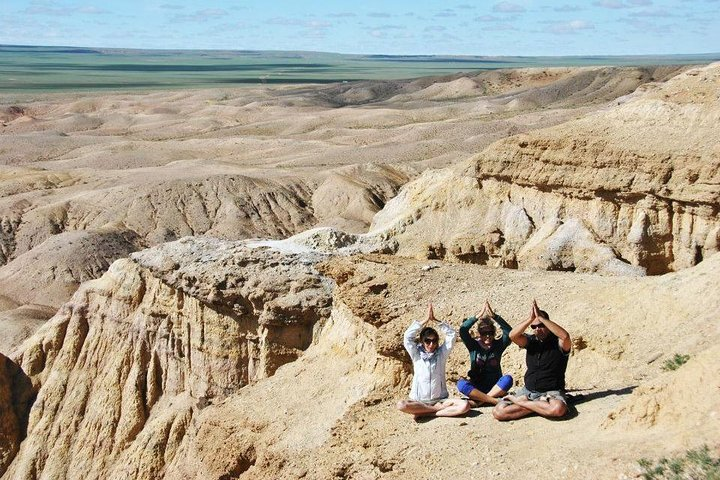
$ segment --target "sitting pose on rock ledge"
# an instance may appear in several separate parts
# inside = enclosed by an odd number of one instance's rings
[[[449,399],[445,372],[447,360],[454,343],[456,333],[451,326],[444,322],[439,322],[434,315],[432,304],[430,304],[427,319],[423,322],[414,321],[406,331],[404,335],[403,343],[413,362],[414,373],[410,395],[410,400],[405,400],[398,402],[397,407],[400,411],[418,416],[457,416],[465,413],[471,408],[467,401],[459,399]],[[439,333],[433,328],[427,325],[431,322],[438,322],[438,328],[445,334],[445,342],[439,346]],[[414,342],[419,331],[420,343]]]
[[[483,403],[494,405],[498,403],[500,397],[504,396],[514,383],[511,375],[502,375],[501,362],[501,356],[510,343],[510,336],[511,326],[501,317],[494,312],[486,300],[484,308],[479,318],[472,316],[466,319],[462,324],[459,330],[459,335],[469,352],[471,365],[468,375],[468,379],[461,379],[456,383],[459,391],[469,397],[471,406],[476,406]],[[476,323],[479,336],[475,339],[470,335],[470,330]],[[494,322],[498,323],[502,331],[502,338],[496,339],[496,328]]]
[[[567,401],[565,395],[565,373],[571,348],[571,340],[568,332],[550,319],[546,312],[538,308],[537,304],[534,300],[530,317],[513,328],[510,333],[510,339],[520,347],[526,349],[526,361],[527,369],[524,379],[526,384],[514,395],[505,396],[493,409],[493,416],[499,420],[514,420],[535,413],[545,417],[562,417],[567,411]],[[528,336],[524,333],[528,326],[533,329],[534,334]]]

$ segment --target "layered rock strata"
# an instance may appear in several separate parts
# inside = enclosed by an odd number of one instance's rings
[[[37,391],[25,437],[5,476],[12,479],[55,478],[297,478],[402,478],[422,476],[427,466],[407,451],[430,442],[452,476],[467,470],[466,459],[491,437],[492,450],[484,451],[491,472],[509,457],[508,474],[519,475],[527,468],[527,444],[517,444],[517,429],[490,419],[486,409],[471,417],[418,425],[394,410],[394,402],[407,394],[412,369],[400,339],[410,320],[422,318],[428,301],[434,301],[438,315],[456,325],[487,298],[513,323],[525,316],[533,296],[572,333],[575,348],[568,370],[568,388],[595,392],[596,400],[577,407],[583,413],[573,420],[573,430],[595,432],[588,436],[567,434],[568,423],[524,419],[523,432],[535,443],[552,434],[562,453],[541,451],[533,460],[552,461],[587,476],[605,464],[607,455],[627,459],[626,445],[664,445],[654,439],[680,435],[691,446],[710,439],[717,425],[713,400],[698,405],[708,421],[690,431],[687,423],[669,421],[680,404],[663,406],[658,423],[644,423],[642,405],[624,404],[622,397],[642,381],[637,396],[650,407],[683,394],[673,389],[682,377],[700,380],[708,373],[718,333],[714,320],[719,307],[717,298],[700,300],[687,292],[708,291],[717,281],[719,254],[690,270],[655,278],[612,278],[557,272],[533,273],[431,262],[432,267],[412,259],[386,255],[334,256],[289,249],[289,242],[250,250],[246,244],[190,238],[134,254],[134,260],[118,260],[101,279],[87,282],[48,324],[26,342],[16,358]],[[658,378],[658,361],[680,351],[697,357],[680,376]],[[448,363],[448,378],[456,379],[467,371],[467,352],[458,344]],[[512,347],[503,358],[503,369],[520,379],[524,368],[522,351]],[[616,424],[633,426],[631,438]],[[658,393],[653,383],[669,387]]]
[[[408,186],[375,217],[371,230],[396,237],[400,253],[516,268],[522,268],[638,274],[658,274],[690,267],[720,249],[720,102],[716,94],[720,86],[720,66],[716,64],[683,73],[663,84],[647,85],[615,106],[563,125],[498,141],[483,151],[471,163],[429,173]]]
[[[474,154],[499,138],[562,122],[630,92],[650,81],[664,81],[687,67],[597,68],[514,69],[406,81],[358,82],[325,86],[105,95],[84,98],[56,97],[4,108],[7,119],[0,131],[0,265],[8,262],[62,231],[111,227],[131,230],[150,245],[198,234],[233,239],[260,237],[282,238],[317,225],[338,227],[356,233],[366,230],[371,218],[402,185],[429,166],[446,166]]]
[[[629,444],[663,450],[660,439],[679,438],[690,446],[714,439],[718,420],[716,400],[704,401],[688,419],[680,418],[682,378],[699,382],[712,373],[716,351],[718,298],[701,294],[716,286],[719,258],[711,241],[695,258],[697,267],[658,278],[612,278],[554,272],[518,272],[376,255],[328,260],[327,252],[386,251],[512,267],[629,273],[655,272],[646,254],[629,261],[608,232],[621,232],[634,195],[655,196],[698,204],[677,237],[701,238],[717,218],[717,147],[713,142],[701,165],[690,162],[687,186],[671,174],[654,182],[626,159],[616,164],[618,179],[608,173],[612,169],[588,153],[556,179],[538,152],[525,158],[507,145],[534,139],[535,135],[497,144],[472,163],[426,174],[411,184],[375,220],[376,230],[367,235],[351,235],[331,229],[312,230],[285,242],[236,243],[190,237],[116,261],[102,278],[84,283],[72,299],[12,357],[22,368],[21,389],[0,390],[5,437],[0,438],[0,459],[9,479],[53,478],[402,478],[426,476],[427,464],[452,476],[467,474],[467,458],[481,458],[487,475],[519,476],[547,461],[560,466],[547,475],[591,476],[628,460]],[[412,319],[422,318],[428,301],[435,301],[438,314],[456,324],[488,299],[515,324],[534,297],[572,332],[575,347],[568,372],[569,388],[593,391],[594,401],[580,407],[572,430],[593,435],[567,435],[568,423],[528,419],[521,425],[526,442],[517,442],[516,426],[496,423],[482,410],[479,419],[447,419],[450,423],[419,425],[394,411],[394,401],[406,396],[411,366],[401,344],[402,333]],[[678,103],[694,79],[715,85],[717,68],[698,69],[657,90]],[[693,356],[682,375],[661,376],[656,360],[684,351]],[[706,119],[716,100],[699,96],[696,123],[704,134],[716,132]],[[628,229],[649,240],[648,253],[663,224],[653,218]],[[458,347],[449,361],[448,376],[453,380],[467,371],[467,353]],[[519,379],[523,369],[521,350],[507,353],[503,367]],[[586,134],[614,109],[568,126]],[[527,445],[544,442],[550,434],[560,448],[539,451],[528,461]],[[8,407],[30,399],[38,394],[28,415]],[[605,180],[586,178],[596,162],[609,177]],[[640,107],[650,92],[615,108]],[[639,183],[612,183],[631,171]],[[343,211],[368,212],[349,201],[341,204]],[[679,109],[684,126],[691,125],[689,107]],[[528,186],[534,167],[542,182]],[[642,382],[627,403],[615,396],[626,395]],[[681,268],[680,255],[664,269]],[[682,151],[696,151],[674,136]],[[710,393],[717,383],[708,382],[701,391]],[[650,171],[661,161],[653,153]]]
[[[314,324],[329,315],[331,301],[329,285],[313,271],[310,259],[206,239],[189,239],[162,246],[158,251],[137,253],[134,260],[118,260],[101,279],[87,282],[39,332],[25,343],[16,359],[39,393],[29,417],[28,434],[9,473],[10,478],[50,477],[55,478],[105,478],[113,467],[121,464],[126,450],[162,440],[167,463],[172,458],[194,413],[207,404],[234,393],[247,384],[272,375],[279,366],[293,360],[312,343]]]

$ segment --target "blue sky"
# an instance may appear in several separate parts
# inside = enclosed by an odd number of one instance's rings
[[[0,0],[0,44],[49,45],[132,48],[193,49],[307,50],[346,53],[382,54],[537,55],[606,55],[707,53],[720,51],[720,0],[600,0],[584,2],[521,1],[418,0],[296,1],[285,0],[245,1],[210,0],[199,2],[175,0]]]

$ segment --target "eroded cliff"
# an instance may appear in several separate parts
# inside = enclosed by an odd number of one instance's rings
[[[408,478],[441,467],[460,476],[479,447],[486,472],[519,475],[534,461],[554,461],[569,475],[590,475],[602,469],[612,478],[631,468],[634,457],[712,441],[720,420],[712,391],[718,383],[708,376],[717,339],[718,299],[691,293],[708,291],[718,280],[720,254],[682,272],[658,277],[604,277],[562,272],[524,272],[434,261],[430,270],[424,262],[390,255],[331,256],[312,252],[296,253],[261,247],[252,250],[242,243],[190,238],[137,253],[133,260],[118,260],[101,279],[85,283],[59,314],[23,345],[16,358],[38,392],[29,417],[27,434],[4,478],[215,478]],[[435,301],[437,314],[457,327],[464,316],[475,313],[486,297],[513,324],[525,316],[533,296],[572,334],[574,349],[568,371],[568,389],[585,395],[566,423],[529,417],[516,425],[496,422],[484,406],[465,418],[418,423],[394,410],[395,401],[407,395],[412,368],[402,346],[402,333],[412,319],[421,318],[429,300]],[[676,417],[685,391],[678,387],[683,378],[692,379],[703,396],[692,415]],[[680,351],[693,357],[681,373],[663,374],[658,364]],[[523,352],[511,346],[503,360],[505,370],[519,380],[524,369]],[[447,368],[452,381],[467,370],[467,352],[457,343]],[[543,451],[527,458],[527,443],[542,442],[551,434],[559,450]],[[408,452],[430,443],[436,455],[424,463]],[[519,427],[528,442],[516,442]]]
[[[501,140],[488,147],[470,162],[441,171],[428,172],[402,190],[374,220],[370,231],[392,236],[400,243],[399,253],[515,268],[522,268],[634,274],[659,274],[690,267],[720,249],[720,103],[720,64],[687,71],[662,84],[647,85],[607,109],[558,126]]]
[[[718,92],[720,66],[693,69],[663,85],[650,86],[610,108],[564,125],[495,143],[471,161],[443,170],[429,172],[407,185],[375,218],[372,232],[360,236],[331,229],[310,230],[283,241],[233,242],[193,236],[133,254],[130,259],[117,260],[101,278],[84,283],[68,303],[3,365],[18,365],[11,388],[0,390],[0,465],[8,479],[65,478],[214,478],[421,478],[441,468],[449,476],[467,475],[468,463],[489,476],[520,477],[532,468],[540,477],[618,477],[631,471],[637,456],[660,455],[706,443],[715,444],[720,416],[714,392],[720,298],[710,294],[718,283]],[[465,417],[418,423],[394,410],[395,402],[406,396],[412,369],[401,343],[402,331],[434,301],[438,315],[456,326],[488,299],[513,325],[526,316],[533,297],[572,333],[573,351],[568,370],[568,386],[580,399],[565,423],[532,418],[508,424],[495,423],[485,406]],[[346,217],[367,218],[403,175],[380,167],[377,178],[394,177],[385,190],[373,180],[359,185],[354,176],[367,174],[350,166],[328,174],[328,183],[303,192],[330,206],[316,217],[330,223]],[[216,194],[211,181],[191,191],[170,192],[177,212],[194,211]],[[448,96],[458,98],[478,87],[454,80],[442,88],[402,93],[410,103]],[[477,108],[523,108],[521,92],[504,92]],[[448,362],[448,377],[452,382],[467,371],[467,353],[459,343]],[[504,369],[520,381],[524,368],[522,351],[511,346],[503,358]],[[685,378],[695,383],[702,396],[691,415],[683,415]],[[692,356],[681,372],[664,373],[658,365],[678,352]],[[579,96],[592,90],[592,74],[574,78]],[[554,102],[551,80],[545,80],[543,101]],[[252,203],[247,219],[262,218],[269,218]],[[683,270],[647,279],[634,276]],[[521,271],[517,269],[575,270],[569,272]],[[579,272],[621,273],[617,278]],[[156,197],[141,197],[136,201],[146,206]],[[542,450],[549,436],[556,448]],[[365,192],[359,202],[348,192]],[[551,472],[536,468],[552,462]],[[8,405],[28,405],[29,412]]]
[[[135,260],[118,260],[101,279],[85,283],[69,303],[34,336],[25,343],[16,359],[39,392],[28,421],[28,435],[9,473],[12,478],[50,477],[54,478],[105,477],[136,442],[164,435],[164,454],[169,462],[174,454],[172,439],[180,440],[194,411],[214,400],[237,392],[241,387],[273,374],[279,366],[295,359],[311,343],[314,324],[329,315],[331,301],[329,284],[314,272],[308,260],[264,250],[251,250],[240,245],[204,239],[187,239],[136,255]]]

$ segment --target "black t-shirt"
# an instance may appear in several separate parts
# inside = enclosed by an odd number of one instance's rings
[[[562,351],[559,345],[558,339],[554,334],[550,334],[543,342],[539,341],[535,335],[528,336],[528,343],[526,347],[526,359],[527,371],[524,378],[526,388],[533,391],[544,392],[556,390],[564,390],[565,386],[565,375],[569,354]]]

